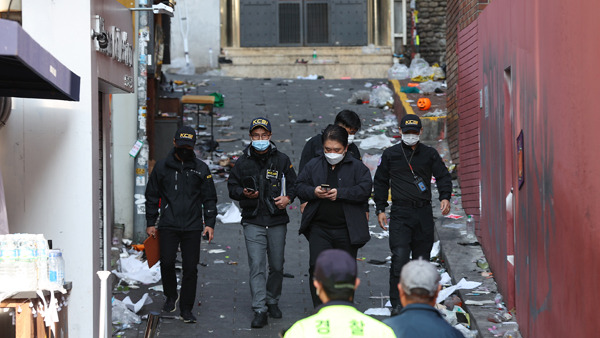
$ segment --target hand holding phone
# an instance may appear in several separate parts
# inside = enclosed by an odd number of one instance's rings
[[[327,191],[331,190],[331,188],[329,184],[321,184],[321,189],[326,192],[329,192]]]

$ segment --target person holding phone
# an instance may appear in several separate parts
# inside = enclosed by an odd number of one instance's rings
[[[309,242],[309,274],[312,281],[316,259],[322,251],[329,249],[341,249],[349,253],[352,257],[356,258],[358,249],[368,242],[370,238],[367,219],[365,215],[365,206],[371,193],[372,181],[369,169],[359,160],[352,156],[348,156],[348,131],[339,125],[330,125],[324,130],[322,139],[324,156],[316,157],[309,161],[298,177],[296,185],[296,191],[299,198],[307,202],[302,217],[299,233],[305,235]],[[313,284],[309,283],[313,304],[316,308],[321,302]]]
[[[252,120],[249,135],[252,143],[243,152],[232,169],[228,181],[229,196],[240,203],[243,227],[250,271],[250,288],[252,296],[252,307],[255,313],[254,318],[251,323],[251,328],[261,328],[268,324],[267,314],[274,318],[282,318],[282,313],[278,306],[282,290],[285,241],[289,219],[286,208],[295,199],[295,188],[296,174],[288,156],[278,150],[276,146],[271,140],[272,131],[271,124],[266,118],[259,117]],[[267,261],[269,266],[268,278],[266,269]]]

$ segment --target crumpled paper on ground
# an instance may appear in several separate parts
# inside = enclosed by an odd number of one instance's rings
[[[374,135],[369,137],[362,140],[359,147],[362,149],[382,149],[390,147],[393,145],[391,141],[389,139],[385,134],[381,134],[377,135]]]
[[[224,215],[217,215],[216,217],[220,222],[224,224],[235,223],[240,223],[242,218],[241,213],[239,209],[236,205],[235,203],[231,203],[230,207],[227,210]]]
[[[481,285],[483,283],[471,281],[467,281],[464,277],[455,285],[447,288],[440,291],[436,300],[436,303],[439,303],[443,301],[449,296],[457,290],[460,289],[473,289]]]
[[[153,303],[152,299],[149,297],[148,293],[145,293],[139,301],[134,304],[131,300],[129,296],[128,296],[124,299],[123,299],[122,303],[126,305],[127,308],[135,313],[138,313],[141,308],[145,305],[147,305]]]
[[[160,261],[155,264],[152,268],[148,268],[148,264],[144,261],[139,260],[142,254],[141,252],[137,254],[133,254],[128,257],[121,257],[120,260],[121,272],[114,270],[111,272],[121,279],[137,281],[146,284],[151,284],[156,283],[161,280],[160,267]]]
[[[113,324],[133,324],[131,323],[140,324],[141,322],[141,318],[133,312],[129,310],[125,304],[117,299],[113,299],[112,306],[112,315],[111,320]]]

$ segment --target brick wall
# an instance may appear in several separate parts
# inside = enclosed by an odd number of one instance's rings
[[[416,3],[418,13],[418,17],[419,21],[416,28],[420,38],[420,46],[419,50],[421,57],[431,64],[436,63],[442,64],[445,60],[446,48],[446,8],[448,0],[421,0]],[[409,7],[407,14],[408,17],[407,22],[412,23],[412,13]],[[411,28],[409,25],[408,30],[409,39],[412,39]]]
[[[458,80],[458,57],[457,52],[458,32],[464,29],[476,19],[481,11],[492,1],[490,0],[447,0],[446,23],[446,53],[447,73],[446,73],[448,89],[447,90],[447,107],[448,111],[447,124],[447,138],[453,162],[457,164],[460,174],[460,167],[459,144],[458,140],[459,132],[459,111],[457,102]]]

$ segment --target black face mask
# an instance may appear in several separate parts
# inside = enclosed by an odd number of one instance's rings
[[[184,148],[175,147],[175,154],[184,162],[191,161],[195,158],[195,154],[194,150],[190,149]]]

